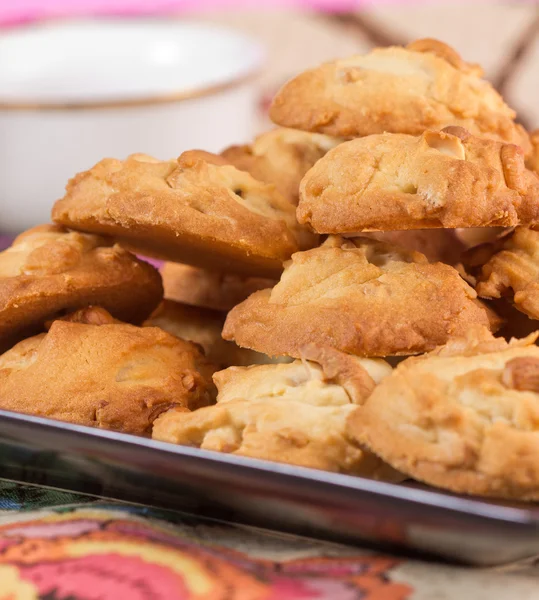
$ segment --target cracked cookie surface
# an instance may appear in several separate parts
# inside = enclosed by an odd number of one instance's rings
[[[357,403],[363,402],[379,382],[392,371],[388,364],[380,360],[359,359],[327,348],[304,347],[305,360],[283,365],[269,365],[238,368],[233,367],[215,374],[214,379],[218,389],[217,405],[188,413],[172,410],[162,414],[154,423],[153,438],[165,441],[229,453],[338,472],[395,480],[402,477],[373,455],[350,443],[344,434],[346,418]]]
[[[518,227],[504,238],[489,246],[482,247],[475,251],[473,260],[481,262],[481,252],[488,259],[482,267],[477,281],[476,290],[481,297],[490,298],[512,297],[515,308],[523,312],[533,319],[539,319],[539,232],[523,227]]]
[[[209,404],[213,393],[211,378],[214,368],[194,344],[177,338],[156,327],[138,327],[116,321],[103,309],[91,307],[52,323],[48,332],[24,340],[0,356],[0,408],[85,425],[139,434],[149,433],[153,421],[159,413],[174,406],[185,411]]]
[[[465,244],[460,240],[458,231],[450,229],[430,229],[425,230],[410,230],[375,232],[356,234],[362,237],[368,237],[383,242],[401,247],[409,251],[415,251],[425,255],[429,262],[443,262],[447,264],[454,265],[459,262],[462,254],[466,248]],[[352,233],[352,238],[356,236]]]
[[[337,233],[438,228],[506,227],[539,222],[539,176],[525,168],[523,151],[516,146],[476,137],[460,127],[449,127],[441,131],[427,131],[417,137],[408,135],[387,133],[355,139],[341,144],[321,158],[302,180],[297,215],[300,222],[309,224],[319,233]]]
[[[497,327],[499,319],[476,298],[476,292],[462,279],[454,268],[441,263],[430,264],[422,253],[411,252],[367,238],[345,239],[331,235],[319,248],[295,254],[287,265],[279,283],[272,289],[257,292],[229,312],[223,331],[223,337],[243,346],[271,355],[287,355],[299,358],[301,347],[310,342],[333,347],[345,352],[361,356],[405,355],[424,352],[446,342],[451,335],[460,334],[473,324]]]
[[[530,133],[530,140],[532,147],[531,154],[527,158],[526,164],[528,168],[534,171],[539,174],[539,129]]]
[[[159,273],[150,265],[140,260],[119,246],[100,236],[83,234],[52,225],[42,225],[29,230],[18,236],[9,248],[0,253],[0,350],[4,350],[23,338],[43,330],[44,322],[66,311],[73,310],[92,304],[98,304],[106,308],[115,316],[125,321],[142,322],[162,300],[163,290]]]
[[[493,138],[520,145],[527,154],[531,149],[527,133],[522,127],[514,122],[515,113],[487,81],[481,79],[482,71],[479,66],[465,63],[452,48],[436,40],[419,40],[404,47],[376,48],[366,55],[359,55],[326,63],[318,67],[304,72],[288,81],[274,98],[270,111],[271,118],[278,125],[336,136],[355,137],[387,132],[417,135],[428,129],[441,129],[450,125],[462,126],[475,134]]]
[[[237,168],[248,172],[258,180],[274,184],[279,192],[293,204],[297,205],[299,198],[299,186],[302,178],[313,165],[332,148],[345,140],[319,134],[315,134],[287,128],[276,128],[257,137],[251,145],[233,146],[222,152],[222,156]]]
[[[421,357],[410,358],[400,364],[348,418],[347,433],[397,469],[420,481],[455,492],[513,499],[539,500],[539,348],[534,344],[538,333],[521,340],[506,341],[472,329],[466,338],[453,340],[444,347]]]
[[[275,280],[256,277],[247,277],[239,275],[208,270],[177,263],[166,262],[161,268],[165,297],[172,300],[197,307],[202,307],[226,312],[244,300],[253,292],[271,287],[275,284]]]
[[[241,348],[234,343],[224,340],[221,335],[226,315],[221,312],[209,309],[191,306],[165,299],[144,324],[144,326],[158,327],[182,339],[196,343],[203,348],[206,357],[219,368],[223,369],[232,366],[246,366],[256,364],[262,364],[276,362],[268,356],[252,350]]]
[[[297,223],[293,206],[270,185],[258,181],[249,174],[230,165],[221,157],[200,150],[182,153],[178,160],[160,161],[144,155],[134,155],[125,160],[105,159],[88,171],[80,173],[68,183],[66,195],[54,205],[52,216],[55,221],[75,229],[110,235],[129,248],[149,256],[216,270],[230,271],[254,276],[277,275],[282,269],[282,263],[296,250],[315,245],[316,237]]]

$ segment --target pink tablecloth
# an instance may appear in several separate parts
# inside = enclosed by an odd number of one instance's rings
[[[33,21],[63,17],[69,17],[115,15],[151,15],[228,8],[247,8],[262,9],[266,6],[273,9],[287,6],[330,11],[334,12],[355,10],[359,7],[382,2],[398,4],[432,3],[437,0],[387,0],[0,0],[0,26],[10,26]]]

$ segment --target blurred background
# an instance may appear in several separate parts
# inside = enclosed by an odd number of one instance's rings
[[[490,80],[517,112],[522,123],[531,129],[539,127],[539,15],[537,2],[502,1],[490,0],[481,2],[437,1],[391,1],[357,3],[361,8],[350,11],[306,10],[302,1],[303,7],[253,10],[244,9],[209,11],[203,18],[212,22],[223,24],[253,35],[263,43],[268,53],[268,59],[258,81],[263,110],[275,91],[290,76],[304,69],[335,58],[368,51],[371,47],[406,43],[420,37],[434,37],[452,45],[468,62],[478,62],[483,66],[486,78]],[[262,109],[259,127],[268,127]],[[326,10],[333,4],[327,1]]]
[[[12,233],[46,218],[48,207],[61,194],[67,178],[107,155],[122,158],[130,152],[144,152],[166,159],[194,146],[217,151],[230,144],[245,142],[271,125],[266,115],[273,94],[286,79],[304,69],[334,58],[365,52],[374,46],[401,44],[420,37],[434,37],[453,45],[466,60],[482,64],[486,76],[517,112],[519,120],[530,130],[539,127],[539,15],[537,2],[502,1],[454,2],[420,1],[351,2],[334,0],[263,1],[99,0],[0,0],[0,231]],[[100,33],[101,19],[106,19],[105,25],[131,23],[144,28],[164,23],[170,28],[162,35],[157,29],[147,38],[139,28],[130,41],[124,32]],[[187,34],[186,26],[209,27],[200,38]],[[234,31],[237,38],[221,41],[221,29]],[[75,24],[69,35],[56,27]],[[92,23],[92,30],[80,30],[81,24]],[[177,23],[184,29],[169,29]]]

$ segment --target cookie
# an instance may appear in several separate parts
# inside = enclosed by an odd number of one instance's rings
[[[274,98],[270,111],[271,118],[277,125],[342,137],[356,137],[387,132],[417,135],[428,129],[441,129],[450,125],[461,126],[476,134],[519,145],[528,153],[531,148],[527,132],[514,121],[516,114],[487,81],[481,79],[482,71],[479,66],[465,63],[452,48],[436,40],[419,40],[404,47],[375,48],[370,53],[326,63],[318,67],[304,72],[287,82]]]
[[[493,245],[479,248],[468,262],[473,267],[477,263],[484,264],[477,279],[476,291],[480,296],[486,298],[499,298],[507,295],[513,301],[515,308],[523,312],[533,319],[539,319],[539,232],[523,227],[518,227],[510,234]]]
[[[60,226],[42,225],[29,230],[17,237],[11,247],[0,253],[0,351],[5,350],[21,339],[42,330],[44,321],[65,312],[92,304],[99,304],[124,321],[140,323],[151,313],[162,299],[163,289],[159,273],[150,265],[142,261],[111,241],[95,235],[88,235],[66,230]]]
[[[217,272],[178,263],[167,262],[161,267],[161,272],[166,298],[182,303],[198,307],[203,307],[220,311],[227,311],[244,300],[253,292],[271,287],[275,284],[275,280],[255,277],[246,277],[235,274]]]
[[[54,320],[48,332],[24,340],[0,356],[0,408],[85,425],[137,434],[148,433],[154,420],[160,413],[173,407],[186,411],[209,404],[212,399],[213,389],[211,378],[214,368],[195,345],[171,335],[156,327],[142,327],[117,322],[103,308],[88,308],[64,320]]]
[[[355,234],[374,239],[404,248],[406,250],[419,252],[425,255],[429,262],[442,262],[453,265],[459,262],[462,254],[466,249],[465,245],[460,239],[457,230],[451,229],[426,229],[428,230],[390,231]]]
[[[273,183],[281,194],[296,206],[299,199],[299,184],[305,173],[329,150],[343,141],[342,139],[285,128],[276,128],[257,137],[251,145],[233,146],[222,152],[222,156],[237,168],[248,172],[258,180],[268,183]]]
[[[173,410],[165,412],[155,421],[152,434],[154,439],[239,455],[344,473],[397,480],[400,476],[370,453],[351,443],[344,434],[346,418],[358,403],[362,402],[372,391],[377,383],[392,371],[384,361],[360,359],[348,356],[334,350],[311,347],[305,347],[304,355],[309,357],[309,362],[296,361],[289,364],[246,367],[233,367],[215,374],[214,379],[218,389],[217,405],[189,413]]]
[[[420,481],[459,493],[523,500],[539,500],[539,348],[534,345],[537,333],[522,340],[506,341],[471,329],[467,339],[457,339],[431,354],[405,360],[377,387],[369,398],[348,417],[347,434],[358,443],[363,444],[395,468]]]
[[[228,272],[259,276],[277,276],[282,269],[282,262],[300,248],[312,246],[317,238],[297,224],[293,206],[270,185],[255,180],[251,175],[228,164],[221,157],[198,151],[184,152],[177,161],[159,161],[143,155],[134,155],[125,160],[105,159],[88,171],[79,174],[68,183],[66,195],[54,205],[52,216],[55,221],[75,229],[110,235],[132,250],[157,258]]]
[[[527,159],[526,163],[528,168],[534,171],[539,174],[539,129],[530,133],[530,140],[532,148],[531,152]]]
[[[488,243],[492,243],[501,238],[511,231],[511,228],[493,227],[485,227],[481,228],[473,228],[455,229],[454,231],[457,238],[466,250]]]
[[[402,134],[378,134],[345,142],[328,152],[302,179],[297,215],[300,222],[309,224],[319,233],[342,233],[375,230],[392,230],[510,226],[539,222],[539,176],[525,168],[523,151],[516,146],[474,136],[462,128],[449,127],[441,131],[426,131],[418,137]]]
[[[279,283],[273,289],[256,292],[228,313],[222,336],[240,345],[271,355],[288,355],[300,359],[302,346],[311,342],[360,356],[408,355],[427,351],[447,341],[450,336],[462,333],[474,323],[496,328],[499,319],[476,298],[476,292],[462,279],[454,268],[441,263],[430,264],[422,253],[411,252],[367,238],[346,239],[331,235],[321,247],[294,255],[287,265]]]
[[[233,366],[244,366],[275,362],[266,355],[247,349],[241,348],[234,343],[224,340],[221,335],[226,315],[224,313],[208,309],[191,306],[166,299],[143,325],[147,326],[158,327],[178,337],[195,343],[202,347],[207,358],[221,369]]]

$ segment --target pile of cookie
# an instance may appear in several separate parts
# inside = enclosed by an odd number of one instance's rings
[[[51,224],[22,233],[0,258],[0,408],[141,435],[178,444],[393,481],[409,478],[461,493],[527,500],[539,500],[539,348],[535,345],[539,315],[539,231],[539,138],[515,123],[515,113],[482,76],[481,67],[464,62],[454,50],[436,40],[419,40],[406,47],[377,48],[368,54],[330,62],[287,81],[272,103],[271,118],[279,127],[256,138],[251,145],[230,147],[218,155],[195,149],[167,162],[137,153],[124,160],[106,159],[68,181],[65,196],[54,204]],[[139,255],[166,261],[160,273]]]

